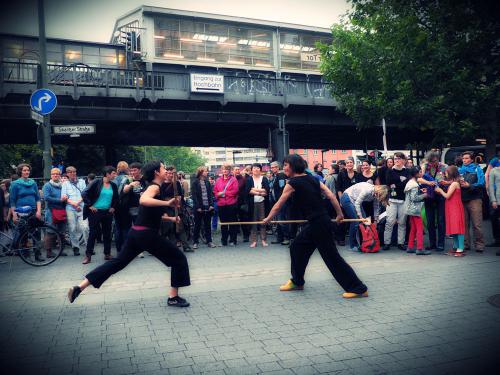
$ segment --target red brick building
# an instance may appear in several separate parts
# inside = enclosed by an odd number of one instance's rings
[[[321,149],[290,149],[290,153],[300,154],[308,163],[310,169],[312,169],[316,163],[322,163],[325,168],[334,162],[337,162],[341,160],[345,160],[349,156],[353,155],[353,150],[329,150],[323,153]]]

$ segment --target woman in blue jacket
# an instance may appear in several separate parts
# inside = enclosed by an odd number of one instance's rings
[[[41,220],[41,207],[40,196],[36,182],[32,179],[29,178],[31,171],[31,165],[22,163],[17,168],[17,173],[20,177],[20,178],[12,182],[10,189],[10,203],[11,211],[14,222],[17,222],[18,218],[17,214],[15,211],[16,208],[24,206],[30,206],[35,213],[37,219]]]

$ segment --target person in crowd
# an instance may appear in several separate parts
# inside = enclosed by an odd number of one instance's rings
[[[104,248],[104,260],[112,260],[111,251],[111,235],[113,216],[115,210],[118,204],[119,197],[117,185],[112,182],[116,175],[116,169],[110,165],[103,168],[103,178],[97,178],[83,191],[82,196],[84,203],[84,217],[89,219],[89,236],[86,249],[86,255],[83,260],[82,264],[89,264],[94,251],[94,247],[97,234],[97,228],[100,227],[102,231]]]
[[[271,180],[269,182],[270,192],[269,197],[270,205],[274,205],[280,198],[287,181],[287,177],[284,173],[280,171],[280,163],[276,161],[273,161],[270,166],[272,174]],[[290,244],[289,225],[287,224],[278,224],[277,227],[276,240],[271,242],[273,244],[277,244],[279,243],[286,246]],[[287,220],[288,205],[285,203],[281,210],[277,216],[277,220]]]
[[[66,233],[66,228],[67,216],[65,207],[66,203],[61,193],[62,189],[61,172],[59,168],[51,168],[51,179],[46,183],[44,185],[42,189],[43,193],[43,199],[45,202],[45,222],[50,225],[54,226],[60,233]],[[45,240],[45,247],[47,258],[52,258],[55,256],[52,252],[52,248],[55,243],[55,237],[53,233],[47,233]],[[63,250],[60,256],[68,256]]]
[[[331,220],[326,211],[321,195],[325,194],[330,200],[336,211],[338,221],[343,219],[342,211],[336,198],[329,189],[310,174],[305,173],[306,163],[300,155],[295,154],[284,157],[284,172],[290,178],[279,200],[273,207],[264,222],[269,222],[281,210],[282,206],[290,197],[293,193],[296,198],[296,203],[302,214],[308,221],[292,243],[290,247],[292,278],[285,284],[280,287],[280,291],[288,291],[303,290],[305,282],[304,276],[307,265],[312,254],[318,248],[320,254],[331,273],[345,291],[343,298],[368,297],[367,288],[356,275],[354,271],[345,261],[338,252],[332,237]]]
[[[142,251],[146,250],[171,269],[171,286],[166,305],[174,307],[186,307],[190,304],[178,294],[178,288],[190,286],[189,266],[185,255],[172,243],[159,235],[160,224],[161,220],[166,220],[179,223],[180,217],[166,217],[164,208],[178,205],[179,201],[176,197],[166,201],[161,192],[160,185],[164,182],[166,171],[164,165],[159,161],[151,161],[144,166],[144,176],[149,185],[140,198],[140,205],[137,219],[130,232],[123,249],[116,257],[91,271],[79,285],[70,288],[67,295],[70,303],[74,302],[84,289],[91,285],[97,289],[112,275],[122,270]]]
[[[446,178],[448,183],[449,181],[447,192],[446,192],[439,186],[435,188],[435,193],[442,195],[446,199],[445,204],[445,222],[446,234],[452,236],[454,242],[453,249],[449,253],[450,255],[459,256],[459,257],[465,255],[464,250],[464,235],[466,230],[464,212],[464,208],[461,195],[462,191],[459,171],[456,166],[449,166],[446,170]]]
[[[337,163],[339,167],[339,173],[345,169],[346,167],[346,161],[342,160],[341,160]]]
[[[95,173],[94,173],[89,173],[87,176],[87,184],[90,184],[94,179],[95,181],[96,175]]]
[[[167,208],[166,210],[168,215],[172,217],[178,216],[182,219],[178,224],[171,221],[164,221],[161,226],[163,235],[170,239],[172,242],[176,242],[177,246],[183,248],[184,252],[193,252],[193,248],[189,245],[186,231],[187,229],[184,225],[182,218],[184,218],[183,209],[185,206],[184,194],[180,181],[176,180],[176,189],[174,189],[174,177],[177,173],[175,166],[166,166],[166,178],[164,184],[161,185],[162,195],[167,199],[173,198],[179,195],[180,199],[180,205],[177,216],[175,213],[175,209]]]
[[[488,164],[485,174],[485,185],[487,190],[489,191],[489,180],[490,174],[492,170],[493,169],[499,166],[500,166],[500,150],[498,150],[496,156],[492,158]]]
[[[218,218],[219,214],[218,210],[217,201],[215,198],[213,202],[214,206],[214,214],[213,214],[211,223],[212,233],[217,231],[218,225]],[[210,175],[209,175],[208,179],[213,192],[213,190],[215,185],[215,180],[214,176]]]
[[[12,182],[10,188],[10,214],[15,224],[18,220],[18,216],[15,210],[17,208],[25,206],[30,206],[35,214],[35,217],[39,220],[41,220],[41,199],[39,190],[35,181],[29,177],[31,173],[31,167],[29,164],[23,163],[18,165],[16,171],[19,178]],[[40,261],[44,260],[40,251],[35,251],[35,260]]]
[[[500,226],[499,222],[500,218],[500,206],[499,208],[500,200],[500,160],[495,163],[490,163],[491,168],[489,172],[489,180],[488,189],[489,197],[491,208],[491,212],[490,216],[492,227],[492,232],[494,237],[494,241],[486,246],[489,247],[500,247]],[[495,254],[500,256],[500,250]]]
[[[120,205],[115,206],[114,216],[115,220],[114,221],[114,236],[116,248],[118,253],[120,251],[124,243],[127,230],[128,222],[128,216],[127,212],[122,212]],[[124,184],[130,181],[129,171],[129,167],[128,163],[124,161],[117,162],[116,172],[116,176],[112,182],[117,186],[119,195],[123,189]]]
[[[80,247],[82,246],[86,247],[88,240],[88,220],[83,218],[83,210],[84,206],[82,194],[86,187],[85,183],[83,179],[78,179],[76,167],[71,166],[66,167],[66,173],[68,174],[69,180],[62,184],[61,193],[66,202],[67,224],[72,248],[75,256],[80,256]]]
[[[3,208],[0,212],[0,216],[2,217],[4,225],[5,227],[11,218],[10,205],[10,194],[9,192],[11,184],[11,180],[9,179],[5,179],[1,181],[0,186],[0,195],[1,195],[0,199],[4,198],[3,199]],[[1,228],[0,228],[1,231],[3,229]]]
[[[231,175],[231,165],[225,163],[222,167],[222,176],[217,179],[213,190],[215,198],[216,199],[219,213],[219,218],[221,222],[233,222],[237,221],[238,201],[238,181],[235,177]],[[238,227],[235,225],[221,225],[221,241],[223,246],[227,246],[229,241],[229,246],[236,246],[237,242],[237,237]]]
[[[246,187],[247,179],[250,178],[245,172],[242,174],[239,166],[234,166],[233,171],[233,176],[237,179],[238,183],[238,221],[242,222],[249,221],[248,206],[246,192]],[[243,236],[243,242],[249,242],[250,232],[250,225],[239,225]]]
[[[394,166],[386,171],[386,183],[389,188],[389,204],[386,209],[387,214],[384,235],[384,250],[389,250],[391,246],[391,238],[394,225],[397,221],[398,227],[397,245],[398,249],[405,251],[406,249],[404,244],[406,231],[406,215],[404,207],[405,194],[404,189],[409,177],[408,171],[404,166],[407,157],[401,152],[397,152],[394,156]]]
[[[338,177],[340,169],[338,164],[332,163],[329,168],[329,173],[325,180],[325,184],[332,193],[337,196],[336,187]]]
[[[214,248],[217,246],[212,242],[211,225],[211,218],[214,212],[213,202],[214,200],[212,188],[208,180],[208,169],[204,166],[198,167],[196,176],[191,185],[191,189],[193,204],[194,218],[193,249],[198,249],[199,243],[200,231],[203,223],[203,228],[208,248]]]
[[[473,163],[473,152],[467,151],[462,154],[462,166],[458,169],[462,178],[461,187],[461,196],[464,207],[465,223],[465,249],[469,249],[471,245],[469,230],[470,223],[472,223],[474,238],[474,245],[476,252],[484,252],[484,238],[482,230],[483,213],[482,206],[482,201],[483,197],[482,190],[485,184],[485,180],[483,171],[479,165]]]
[[[342,196],[343,192],[353,185],[361,181],[361,175],[355,171],[354,166],[354,157],[348,157],[345,162],[345,168],[340,171],[337,180],[336,190],[338,195],[339,201]],[[340,246],[345,246],[345,238],[348,229],[348,225],[344,223],[339,223],[339,230],[340,232],[339,237],[343,239],[339,243]]]
[[[413,164],[413,159],[412,159],[408,157],[407,160],[405,167],[409,170],[414,167],[415,167],[414,162]]]
[[[261,221],[265,218],[267,213],[269,210],[269,194],[270,188],[268,179],[264,176],[262,176],[262,165],[258,163],[254,163],[252,166],[252,177],[247,182],[246,189],[248,197],[249,214],[253,221]],[[258,240],[257,231],[259,229],[262,246],[266,247],[268,246],[266,229],[265,225],[254,225],[252,227],[250,237],[250,247],[255,248]]]
[[[423,224],[421,214],[422,216],[422,209],[426,196],[426,190],[419,187],[418,180],[422,175],[421,171],[418,168],[412,167],[408,169],[409,179],[404,189],[405,197],[405,208],[406,214],[409,218],[410,231],[409,232],[407,253],[416,253],[416,255],[430,255],[431,251],[424,248]],[[414,246],[416,241],[416,250]]]
[[[337,181],[340,169],[338,164],[332,163],[329,168],[329,173],[325,180],[325,184],[328,189],[337,197],[337,191],[336,189]],[[342,224],[334,221],[332,226],[335,240],[340,245],[341,241],[345,243],[345,235],[343,239],[342,237],[343,233],[341,228]],[[329,199],[325,199],[326,197],[325,195],[323,201],[326,205],[327,211],[332,220],[336,215],[334,208]]]
[[[178,171],[177,174],[178,180],[181,184],[183,191],[184,199],[187,199],[191,195],[190,190],[189,182],[186,178],[185,173],[182,171]]]
[[[130,179],[123,181],[121,192],[119,188],[119,204],[122,217],[121,220],[121,224],[122,236],[125,242],[131,227],[137,218],[139,210],[139,202],[141,194],[146,190],[147,184],[142,175],[141,171],[142,165],[138,162],[132,162],[129,167]],[[138,255],[144,257],[143,252]],[[122,246],[119,251],[123,248]]]
[[[427,221],[427,229],[429,236],[429,246],[425,249],[430,250],[444,251],[445,239],[445,199],[439,194],[434,194],[435,187],[443,184],[445,180],[444,176],[447,166],[439,161],[439,153],[435,151],[429,151],[425,156],[426,161],[422,166],[421,172],[422,176],[418,179],[418,183],[426,187],[427,197],[424,203]],[[437,238],[436,235],[436,220],[437,222]]]
[[[313,176],[317,178],[320,182],[324,183],[325,182],[325,178],[322,171],[323,171],[323,165],[320,163],[316,163],[313,167]]]
[[[394,165],[394,159],[393,157],[389,157],[386,159],[381,161],[382,165],[379,168],[377,174],[377,178],[375,183],[381,185],[387,185],[386,176],[387,178],[387,171],[391,169]]]
[[[388,188],[384,185],[376,185],[366,182],[361,182],[353,185],[344,191],[340,200],[340,204],[349,219],[360,219],[368,217],[364,209],[363,203],[367,202],[371,202],[374,208],[375,223],[376,221],[377,223],[380,210],[380,204],[387,205],[388,197]],[[357,234],[358,222],[351,222],[349,228],[349,246],[351,251],[357,252],[361,251],[357,239]]]
[[[359,182],[368,182],[374,184],[375,184],[375,181],[376,177],[372,171],[371,170],[371,165],[369,161],[368,160],[364,160],[361,164],[361,171],[359,177]]]
[[[244,169],[244,174],[247,176],[252,176],[252,165],[246,165]]]

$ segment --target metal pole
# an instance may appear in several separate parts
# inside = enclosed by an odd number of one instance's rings
[[[44,0],[38,0],[38,15],[39,37],[39,42],[40,58],[39,60],[41,72],[41,88],[48,88],[47,71],[47,62],[46,39],[45,30],[44,7]],[[43,126],[43,176],[46,180],[50,178],[50,171],[52,164],[52,159],[51,150],[52,146],[51,141],[51,134],[50,115],[46,115],[42,128]]]

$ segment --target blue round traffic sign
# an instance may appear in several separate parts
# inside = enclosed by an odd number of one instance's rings
[[[30,102],[32,110],[42,115],[46,115],[51,113],[55,109],[57,105],[57,98],[55,94],[51,90],[47,89],[38,89],[31,95]]]

